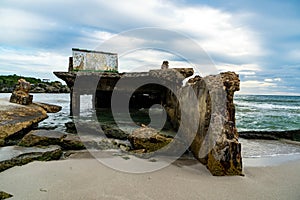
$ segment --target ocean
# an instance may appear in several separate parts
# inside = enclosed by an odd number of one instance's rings
[[[234,102],[236,106],[236,124],[239,132],[244,131],[270,131],[293,130],[300,129],[300,96],[280,96],[258,95],[235,95]],[[300,145],[288,144],[282,141],[268,140],[248,140],[239,138],[239,139],[242,144],[242,155],[246,163],[251,166],[257,166],[257,158],[263,158],[268,161],[266,165],[272,160],[276,160],[300,159]],[[70,100],[70,94],[34,94],[34,101],[58,105],[62,106],[62,110],[58,113],[48,114],[50,117],[38,124],[40,128],[49,128],[62,131],[65,131],[65,123],[72,121],[72,117],[69,116]],[[91,98],[88,96],[82,98],[83,104],[84,105],[83,110],[85,109],[88,114],[91,110]],[[11,94],[4,93],[0,93],[0,98],[9,98]],[[252,159],[256,159],[255,163]]]
[[[236,121],[237,127],[239,131],[275,131],[292,130],[296,130],[300,129],[300,96],[283,96],[261,95],[235,95],[234,102],[236,106]]]

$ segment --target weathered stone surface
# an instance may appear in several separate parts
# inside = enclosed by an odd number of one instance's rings
[[[0,106],[1,104],[0,111],[0,145],[4,146],[5,142],[5,139],[11,136],[18,134],[23,134],[22,131],[26,129],[29,129],[36,124],[41,121],[47,118],[48,117],[46,111],[40,107],[39,107],[32,105],[26,106],[10,103],[5,99],[0,99]]]
[[[79,128],[80,126],[80,133],[83,133],[89,135],[98,134],[102,135],[100,134],[104,133],[103,137],[104,136],[105,136],[109,138],[119,139],[122,140],[126,140],[128,136],[128,133],[124,131],[123,131],[117,127],[109,124],[101,124],[100,126],[99,122],[95,122],[91,121],[88,122],[78,121],[75,127],[75,123],[73,122],[69,122],[65,124],[67,128],[67,132],[72,133],[77,133],[76,127],[77,125]]]
[[[128,136],[128,133],[125,132],[120,129],[107,125],[102,125],[101,127],[107,137],[112,138],[123,140],[126,140]]]
[[[152,128],[146,127],[143,127],[136,129],[132,134],[128,136],[128,138],[134,150],[143,149],[143,153],[156,151],[162,148],[172,142],[172,138],[169,138],[162,135],[156,130]]]
[[[130,150],[130,143],[125,141],[113,139],[102,137],[96,134],[92,135],[87,134],[80,136],[73,134],[66,134],[62,132],[51,130],[45,130],[39,129],[41,130],[36,130],[32,131],[23,137],[18,145],[21,146],[28,147],[41,146],[58,145],[64,150],[80,150],[88,148],[89,149],[96,149],[100,150],[113,149],[117,149],[123,146]]]
[[[14,196],[10,194],[3,191],[0,191],[0,200],[3,200],[9,198]]]
[[[84,145],[78,135],[66,134],[62,132],[58,131],[50,130],[34,130],[29,133],[23,137],[23,138],[18,145],[27,147],[40,146],[58,145],[62,147],[63,149],[70,150],[85,149]]]
[[[34,102],[33,104],[42,108],[45,110],[46,110],[47,113],[55,113],[59,112],[62,108],[63,107],[51,104],[44,103],[38,102]]]
[[[15,103],[23,105],[28,105],[32,103],[33,97],[32,95],[26,94],[20,91],[14,91],[11,96],[10,101],[11,103]]]
[[[174,97],[169,97],[169,102],[167,102],[167,111],[173,125],[178,128],[181,121],[182,123],[183,131],[188,139],[194,137],[195,132],[192,131],[191,127],[196,123],[198,118],[200,119],[198,130],[194,139],[190,147],[190,149],[195,157],[208,168],[213,175],[242,175],[242,169],[241,146],[238,140],[238,134],[235,122],[235,108],[233,102],[233,98],[234,92],[239,90],[239,77],[233,72],[226,72],[219,75],[203,77],[197,76],[189,80],[187,84],[193,88],[198,100],[198,109],[195,109],[192,105],[183,109],[181,109]],[[191,91],[187,87],[183,87],[178,92],[179,102],[185,101],[189,100]],[[188,120],[184,120],[180,119],[180,112],[184,116],[188,116]]]
[[[192,68],[168,68],[170,69],[158,70],[150,70],[149,72],[149,76],[157,79],[164,82],[167,81],[171,82],[173,86],[173,84],[174,84],[179,87],[182,85],[182,82],[184,79],[193,75],[194,71]]]
[[[72,121],[70,122],[65,123],[66,131],[68,133],[73,133],[73,134],[77,133],[77,130],[74,122]]]
[[[10,102],[19,104],[24,105],[28,105],[32,103],[33,96],[28,94],[30,93],[29,92],[31,87],[30,83],[23,79],[19,79],[14,91],[13,92],[10,99]]]
[[[85,149],[84,143],[82,142],[80,137],[78,135],[68,134],[60,141],[59,145],[64,149],[69,150],[76,150]],[[94,141],[92,140],[90,141],[86,141],[87,143],[90,142],[89,144],[94,143]]]
[[[0,172],[12,167],[24,165],[28,163],[36,160],[39,161],[43,161],[56,160],[60,158],[62,154],[61,148],[58,146],[50,146],[45,148],[31,147],[9,146],[5,147],[1,147],[0,150]]]
[[[60,144],[61,140],[67,135],[59,131],[49,130],[33,130],[24,136],[18,145],[21,146],[27,147],[38,146],[38,145],[43,146],[56,145]]]

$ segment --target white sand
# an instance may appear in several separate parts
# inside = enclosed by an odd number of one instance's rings
[[[71,159],[65,160],[46,162],[35,162],[19,167],[15,167],[0,173],[0,190],[10,193],[14,195],[13,199],[28,200],[59,199],[86,200],[93,199],[136,200],[183,199],[249,199],[300,199],[300,161],[291,162],[289,163],[271,167],[246,167],[244,170],[246,177],[235,176],[233,177],[213,177],[203,165],[192,162],[183,162],[179,161],[161,170],[155,172],[143,174],[131,174],[119,172],[111,169],[105,166],[93,159]]]

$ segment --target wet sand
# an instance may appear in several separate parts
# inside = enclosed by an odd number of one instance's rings
[[[261,167],[244,167],[245,176],[223,177],[213,177],[205,167],[199,163],[192,160],[178,160],[166,168],[151,173],[139,174],[133,174],[116,171],[105,166],[94,159],[88,158],[81,159],[77,157],[72,159],[47,162],[35,162],[19,167],[15,167],[0,173],[0,190],[10,193],[14,195],[13,199],[33,200],[54,199],[86,200],[93,199],[133,200],[138,199],[154,200],[161,199],[272,199],[300,199],[300,160],[293,161],[275,166]]]

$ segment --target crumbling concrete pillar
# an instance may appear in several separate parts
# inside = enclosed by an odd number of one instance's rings
[[[198,105],[191,105],[187,108],[181,109],[179,104],[172,107],[176,110],[169,109],[173,112],[167,112],[173,123],[178,125],[183,126],[183,131],[187,138],[193,138],[193,141],[190,147],[190,149],[196,159],[206,166],[212,174],[217,176],[228,175],[243,175],[242,168],[241,145],[238,141],[238,134],[235,122],[235,107],[233,101],[234,92],[239,90],[239,85],[240,81],[238,75],[233,72],[226,72],[218,75],[203,77],[197,76],[189,80],[186,87],[179,89],[178,94],[179,102],[188,101],[191,95],[190,92],[194,91],[198,101]],[[191,128],[194,122],[197,116],[199,119],[199,124],[197,132],[193,132]],[[179,114],[182,116],[189,116],[189,120],[181,120]],[[193,90],[187,89],[192,86]],[[194,106],[198,106],[197,110]]]
[[[71,99],[70,104],[71,102],[71,106],[70,113],[71,111],[71,116],[78,116],[80,113],[80,94],[76,92],[73,89],[71,92]]]

